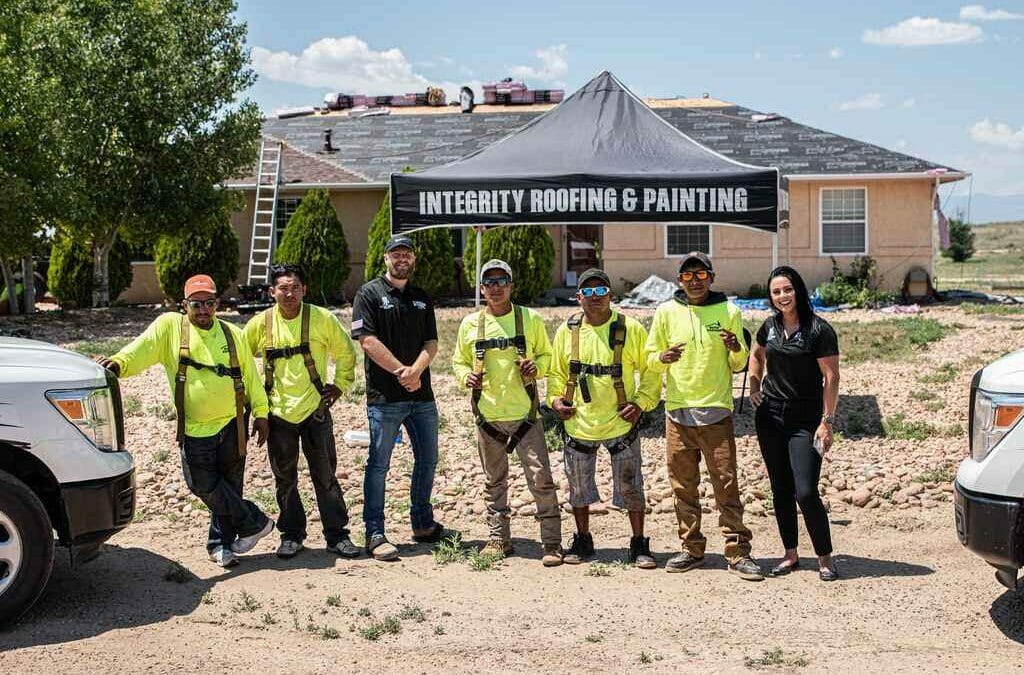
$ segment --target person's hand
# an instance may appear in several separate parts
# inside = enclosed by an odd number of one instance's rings
[[[571,403],[562,398],[555,398],[551,406],[563,421],[570,419],[577,412]]]
[[[732,352],[738,352],[742,349],[736,334],[735,334],[728,330],[722,329],[719,333],[726,347]]]
[[[413,366],[402,366],[394,371],[394,374],[403,388],[410,392],[414,392],[420,388],[420,376],[421,372]]]
[[[621,409],[618,414],[619,417],[631,424],[635,424],[642,414],[642,411],[640,407],[634,403],[626,403]]]
[[[106,369],[112,372],[116,376],[120,377],[120,365],[116,362],[106,357],[100,356],[94,357],[94,361]]]
[[[663,363],[669,364],[678,361],[684,351],[686,346],[684,342],[679,343],[671,346],[659,355],[659,360]]]
[[[267,418],[255,418],[253,422],[253,431],[256,438],[257,447],[261,447],[266,443],[269,433],[269,423]]]
[[[754,408],[758,408],[763,401],[763,395],[759,388],[756,390],[752,389],[749,395],[750,402]]]
[[[524,377],[532,377],[536,375],[538,371],[536,364],[532,359],[521,359],[517,361],[520,369],[521,375]]]
[[[466,387],[470,389],[483,389],[484,372],[471,372],[466,379]]]
[[[329,384],[324,387],[321,395],[325,407],[329,408],[341,397],[343,392],[335,384]]]
[[[822,457],[830,450],[833,443],[833,433],[831,427],[823,421],[819,425],[815,433],[815,440],[820,442]]]

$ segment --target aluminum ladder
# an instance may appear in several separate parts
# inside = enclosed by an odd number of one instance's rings
[[[276,210],[280,181],[281,162],[283,153],[283,142],[264,137],[261,142],[259,160],[257,167],[257,180],[247,278],[247,285],[264,285],[268,283],[272,256],[276,246]]]

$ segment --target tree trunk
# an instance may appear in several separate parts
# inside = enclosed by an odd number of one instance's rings
[[[8,296],[8,311],[10,315],[16,315],[20,314],[15,279],[8,262],[4,259],[0,258],[0,269],[7,292]]]
[[[117,235],[116,231],[105,241],[97,241],[93,243],[94,263],[93,286],[93,308],[108,307],[111,301],[109,294],[109,255],[116,240]]]
[[[35,283],[33,259],[31,254],[22,257],[22,272],[24,291],[24,313],[30,315],[35,312]]]

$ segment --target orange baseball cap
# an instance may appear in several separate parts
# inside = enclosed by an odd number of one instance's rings
[[[185,283],[184,288],[184,296],[187,298],[196,293],[201,292],[208,292],[216,295],[217,291],[215,283],[210,276],[203,274],[191,276]]]

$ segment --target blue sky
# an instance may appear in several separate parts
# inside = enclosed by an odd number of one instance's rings
[[[1024,94],[1020,71],[1024,63],[1024,6],[1021,2],[974,5],[952,2],[935,3],[717,2],[696,3],[641,0],[625,3],[520,0],[514,3],[461,2],[452,0],[400,3],[239,0],[238,17],[248,24],[254,66],[260,78],[250,94],[267,114],[284,107],[319,104],[326,91],[374,94],[397,94],[424,90],[427,83],[443,85],[451,93],[464,83],[475,87],[512,74],[523,78],[531,88],[565,87],[569,93],[602,69],[609,69],[640,96],[698,96],[705,92],[722,99],[972,172],[974,195],[1024,195]],[[956,189],[961,197],[969,190],[965,180]]]

